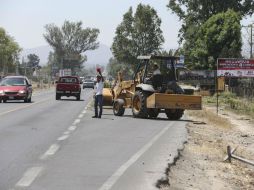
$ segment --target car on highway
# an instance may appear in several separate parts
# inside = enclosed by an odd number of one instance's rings
[[[77,100],[80,100],[81,90],[81,86],[80,88],[81,81],[80,83],[79,77],[73,76],[63,76],[59,78],[59,79],[56,83],[56,100],[57,100],[61,99],[62,96],[66,96],[68,97],[72,96],[76,97]]]
[[[5,76],[0,82],[0,102],[2,102],[3,100],[4,103],[9,100],[24,100],[24,102],[31,102],[32,94],[32,86],[30,82],[27,77],[23,76]]]
[[[94,90],[94,81],[90,79],[85,79],[83,83],[83,89],[88,88],[93,88]]]

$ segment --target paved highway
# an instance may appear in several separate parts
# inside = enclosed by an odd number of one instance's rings
[[[46,91],[35,94],[31,103],[12,102],[0,104],[0,190],[20,190],[24,189],[29,190],[104,190],[108,189],[121,190],[125,190],[156,189],[155,185],[158,180],[165,175],[165,170],[168,163],[172,162],[177,153],[177,149],[181,148],[186,137],[185,121],[167,121],[162,113],[157,120],[134,119],[129,111],[122,117],[116,117],[112,115],[112,111],[105,109],[102,119],[92,119],[93,112],[89,102],[92,100],[92,90],[86,88],[82,94],[81,101],[77,101],[73,98],[66,98],[60,101],[55,100],[54,91]]]

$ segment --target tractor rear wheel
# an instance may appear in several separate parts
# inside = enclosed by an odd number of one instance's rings
[[[134,117],[142,118],[146,118],[148,117],[148,113],[146,105],[147,94],[142,91],[136,91],[132,99],[132,112]]]
[[[124,106],[124,100],[120,99],[119,99],[115,101],[114,100],[113,107],[113,112],[115,116],[120,116],[124,115],[125,109],[123,106]]]
[[[182,109],[166,109],[165,112],[169,120],[178,120],[183,116],[184,110]]]
[[[160,110],[161,109],[153,108],[149,108],[148,110],[148,114],[150,118],[157,118],[158,114],[159,116]]]

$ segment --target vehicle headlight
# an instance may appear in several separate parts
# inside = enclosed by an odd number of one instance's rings
[[[27,92],[24,90],[19,90],[20,95],[21,94],[25,94]]]
[[[0,94],[4,94],[4,91],[2,90],[0,90]]]

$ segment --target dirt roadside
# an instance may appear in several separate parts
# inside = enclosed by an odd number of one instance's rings
[[[220,110],[218,117],[215,108],[211,107],[206,107],[201,111],[188,111],[187,114],[190,121],[187,126],[188,134],[188,141],[185,145],[184,150],[180,152],[180,156],[175,165],[170,167],[168,174],[169,185],[164,185],[160,187],[161,190],[182,189],[210,189],[218,190],[223,189],[230,189],[234,190],[239,189],[254,189],[254,167],[234,160],[230,163],[222,161],[226,154],[226,150],[227,144],[234,148],[234,147],[238,147],[235,154],[254,161],[254,120],[247,117],[238,115],[228,111]]]

